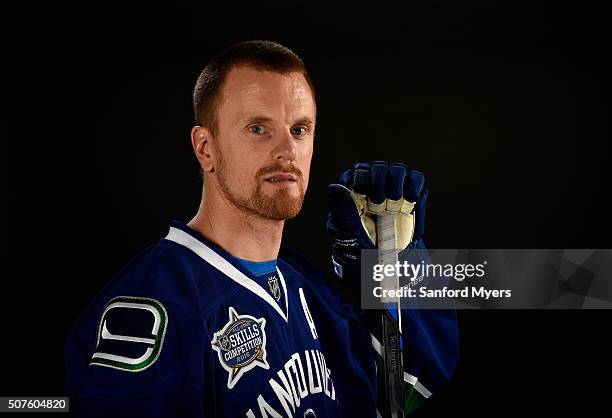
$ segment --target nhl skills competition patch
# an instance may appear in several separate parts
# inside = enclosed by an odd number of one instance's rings
[[[104,309],[98,326],[96,346],[90,365],[103,366],[133,372],[139,372],[151,366],[157,359],[161,351],[166,331],[168,320],[166,309],[160,302],[154,299],[138,297],[120,296],[110,300]]]
[[[266,353],[265,348],[266,342],[265,327],[266,321],[263,317],[258,319],[249,315],[238,315],[233,307],[229,307],[229,320],[220,331],[216,332],[211,343],[213,348],[217,353],[221,365],[228,373],[227,387],[232,390],[243,374],[258,366],[266,370],[270,367],[266,360]]]

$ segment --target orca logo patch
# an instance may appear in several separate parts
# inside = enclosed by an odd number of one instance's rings
[[[281,295],[281,290],[279,285],[279,281],[275,274],[272,276],[268,277],[268,284],[272,295],[277,302],[280,301]]]
[[[231,390],[243,375],[257,366],[266,369],[270,369],[266,359],[267,354],[265,349],[266,341],[265,326],[266,322],[265,318],[258,318],[248,315],[238,315],[233,307],[229,307],[229,320],[220,331],[214,333],[214,337],[211,343],[213,349],[217,352],[220,364],[228,373],[227,387]]]
[[[160,302],[154,299],[138,297],[118,296],[109,301],[103,311],[98,328],[96,348],[89,365],[103,366],[133,372],[139,372],[151,366],[157,359],[161,351],[166,331],[168,320],[166,309]]]

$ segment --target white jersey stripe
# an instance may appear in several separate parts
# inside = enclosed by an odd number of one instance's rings
[[[285,298],[287,309],[287,314],[285,314],[278,304],[267,291],[266,291],[255,281],[248,277],[229,262],[206,245],[189,234],[177,228],[171,227],[169,232],[165,238],[189,249],[199,256],[209,264],[237,283],[249,290],[261,298],[274,308],[285,321],[288,322],[288,297]],[[279,274],[284,287],[286,297],[286,287],[284,277]]]

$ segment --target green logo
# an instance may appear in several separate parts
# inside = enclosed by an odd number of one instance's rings
[[[167,326],[168,319],[166,310],[160,302],[154,299],[139,297],[120,296],[112,299],[105,307],[98,326],[96,349],[92,357],[90,365],[96,365],[134,372],[142,371],[152,365],[157,359],[161,351]]]

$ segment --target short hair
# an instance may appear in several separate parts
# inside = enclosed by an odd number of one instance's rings
[[[205,126],[213,136],[218,135],[218,103],[225,78],[231,69],[242,66],[262,71],[268,71],[286,74],[297,71],[303,75],[310,89],[314,101],[315,97],[314,87],[303,62],[294,52],[279,43],[261,40],[254,40],[237,43],[223,50],[212,59],[201,72],[197,80],[193,94],[193,101],[195,121],[196,125]]]

